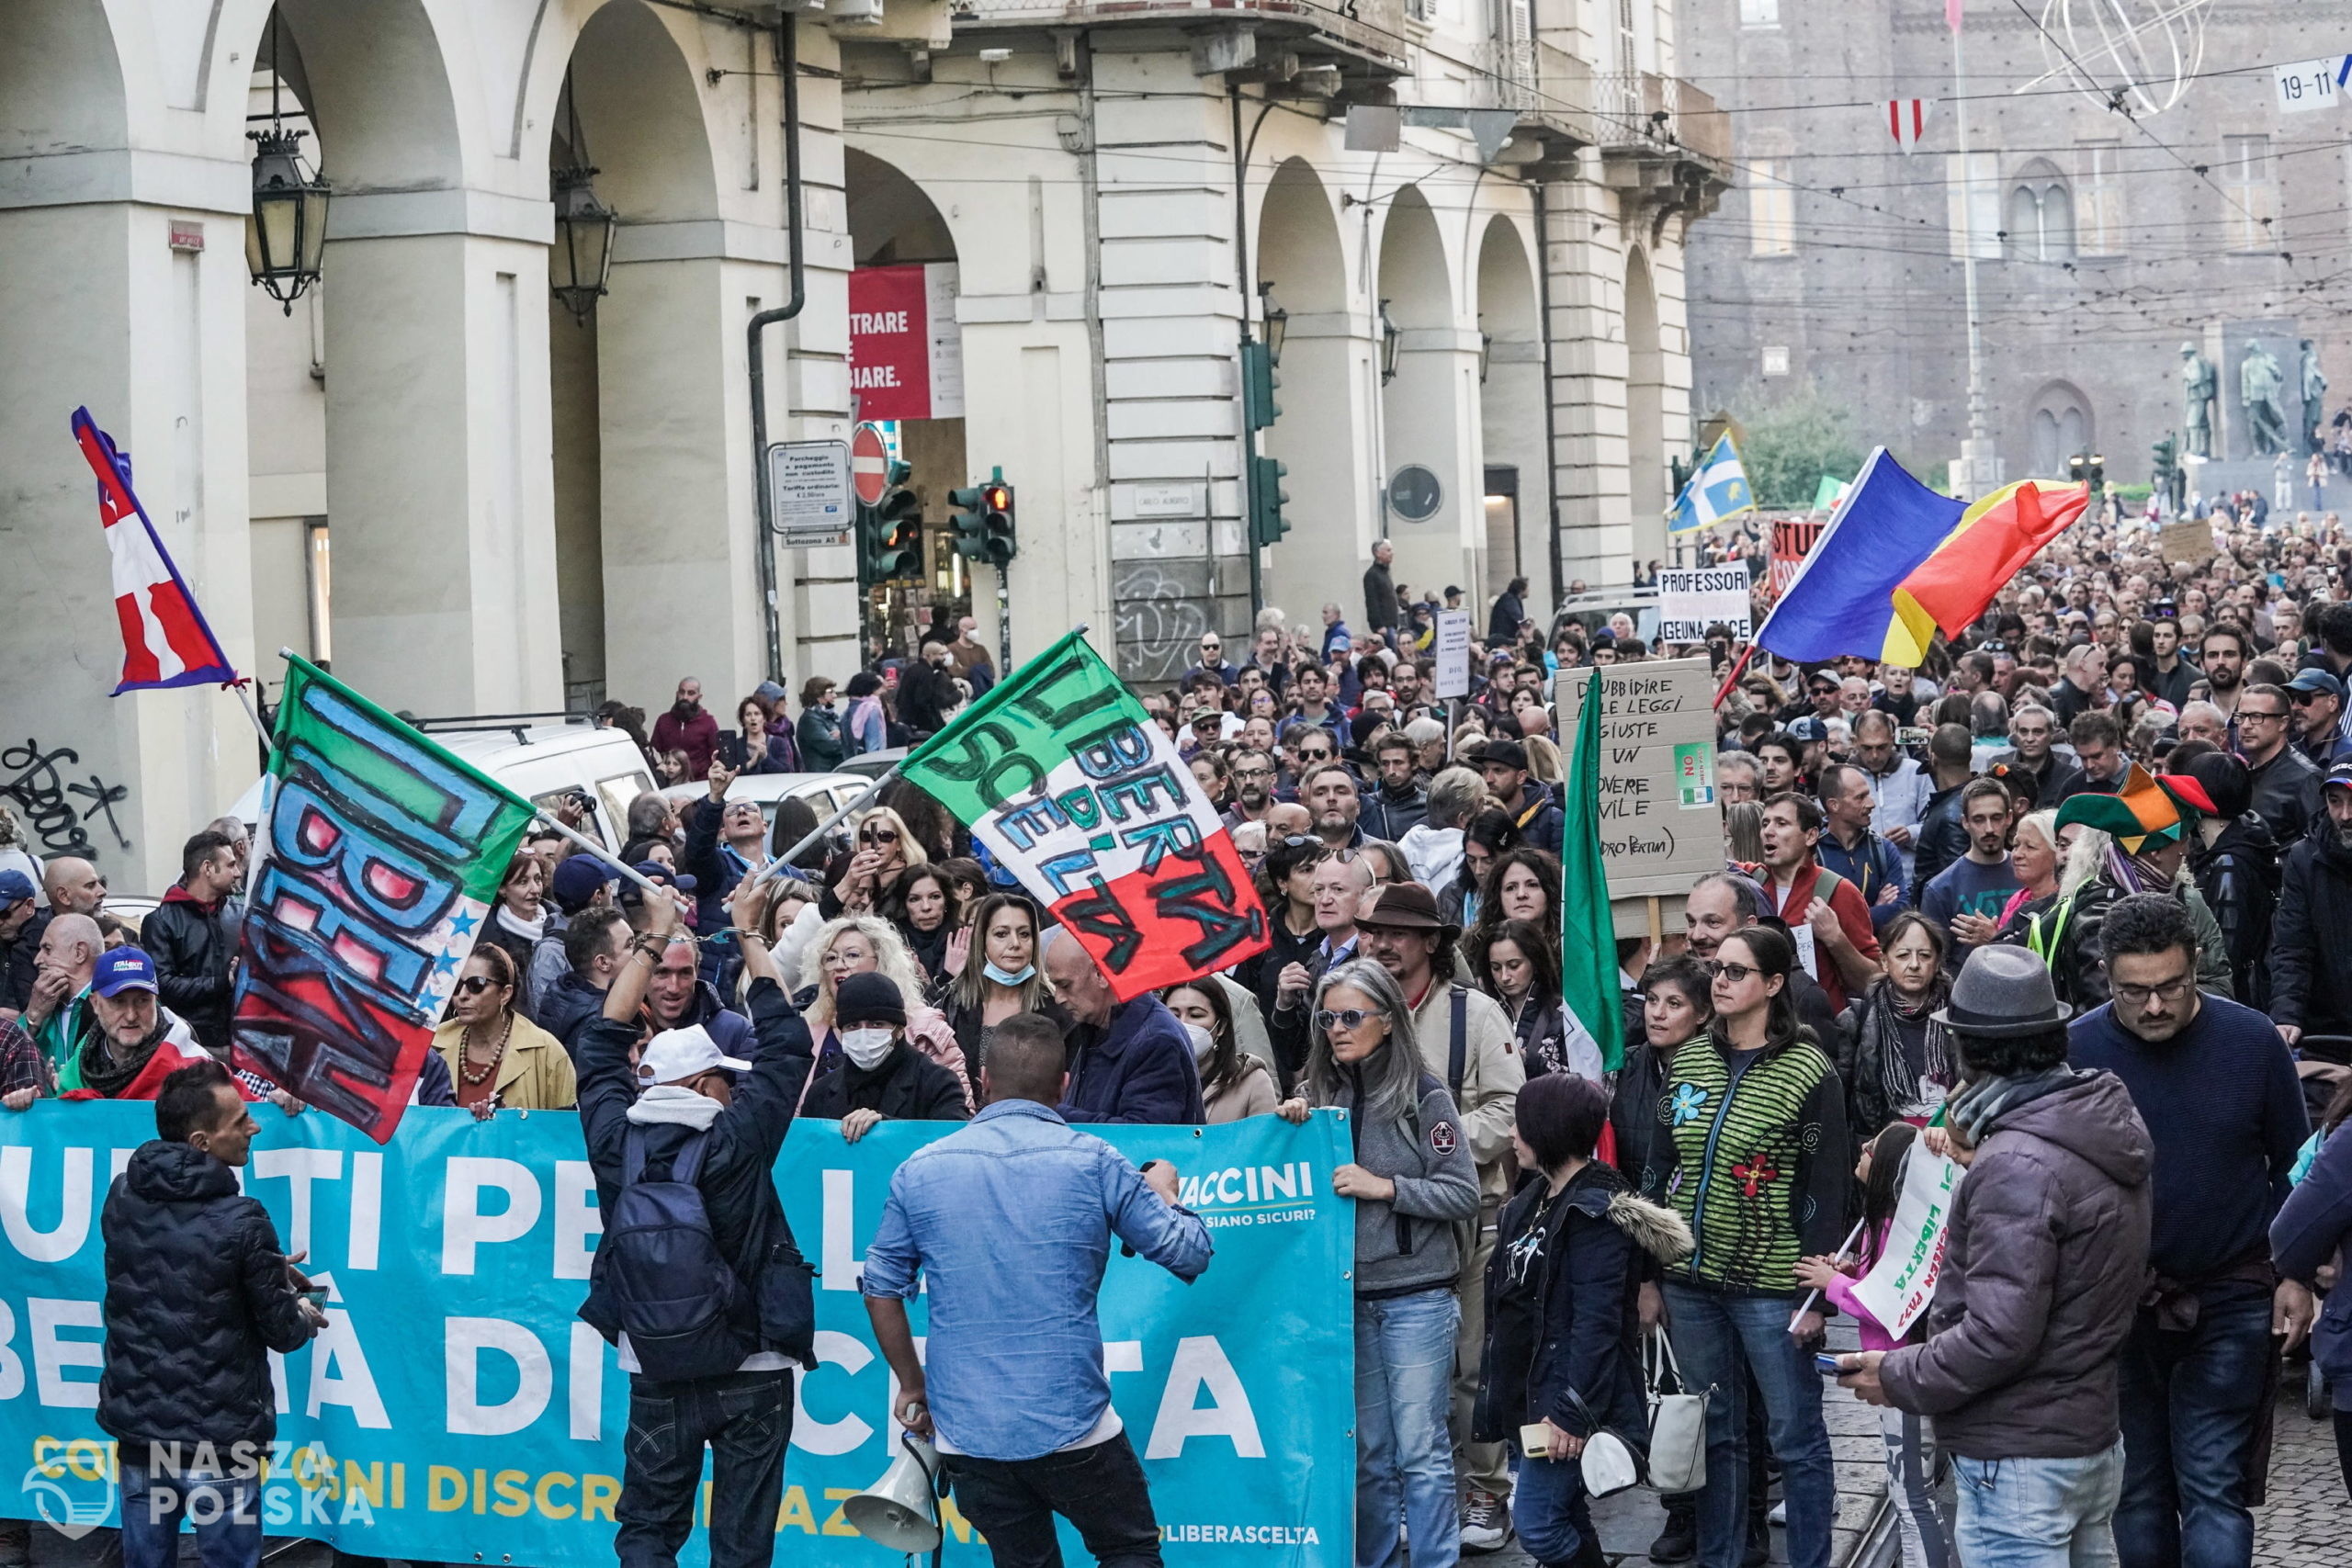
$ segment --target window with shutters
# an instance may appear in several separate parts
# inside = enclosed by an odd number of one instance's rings
[[[2239,251],[2262,251],[2276,248],[2273,229],[2278,205],[2268,135],[2247,135],[2222,137],[2222,166],[2217,171],[2228,207],[2226,217],[2232,249]]]
[[[2075,211],[2077,249],[2082,254],[2095,256],[2122,255],[2125,252],[2124,188],[2120,165],[2121,149],[2119,142],[2086,143],[2081,150],[2082,175],[2076,186]]]

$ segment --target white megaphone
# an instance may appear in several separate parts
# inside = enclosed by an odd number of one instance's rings
[[[843,1502],[844,1517],[858,1533],[890,1550],[910,1555],[932,1552],[942,1543],[942,1529],[935,1507],[935,1479],[939,1468],[937,1452],[931,1444],[910,1430],[900,1434],[904,1450],[873,1485]]]

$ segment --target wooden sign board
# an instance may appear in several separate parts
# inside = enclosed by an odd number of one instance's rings
[[[1599,817],[1604,865],[1620,936],[1648,934],[1651,899],[1670,900],[1657,915],[1668,935],[1679,931],[1681,900],[1697,878],[1724,869],[1723,828],[1714,786],[1715,728],[1711,666],[1704,657],[1617,665],[1603,671]],[[1561,671],[1555,680],[1558,733],[1564,752],[1571,752],[1586,691],[1596,671],[1578,668]]]
[[[2192,519],[2165,525],[2160,529],[2159,541],[2161,558],[2166,561],[2187,564],[2200,564],[2212,558],[2215,554],[2211,524],[2205,520]]]

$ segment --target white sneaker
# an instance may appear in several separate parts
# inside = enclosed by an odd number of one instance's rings
[[[1508,1509],[1501,1498],[1483,1489],[1471,1488],[1465,1498],[1461,1514],[1460,1548],[1464,1552],[1489,1552],[1500,1550],[1511,1537],[1511,1527]]]

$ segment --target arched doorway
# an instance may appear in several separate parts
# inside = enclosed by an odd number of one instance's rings
[[[1306,161],[1294,158],[1280,165],[1270,179],[1261,205],[1255,273],[1266,308],[1281,311],[1280,419],[1258,436],[1260,451],[1284,465],[1285,518],[1292,531],[1265,555],[1263,602],[1309,622],[1335,587],[1361,574],[1369,543],[1365,521],[1377,512],[1365,468],[1352,459],[1374,340],[1361,313],[1350,310],[1346,267],[1331,197]],[[1231,639],[1243,628],[1220,628]]]
[[[1631,561],[1623,566],[1605,564],[1609,581],[1622,581],[1616,573],[1636,570],[1654,559],[1662,560],[1668,552],[1664,512],[1670,499],[1664,413],[1665,372],[1657,296],[1647,258],[1640,249],[1632,249],[1627,257],[1624,290],[1624,317],[1627,351],[1626,412]]]
[[[961,282],[955,237],[932,197],[899,168],[865,152],[846,149],[844,174],[854,267],[851,284],[853,388],[861,420],[876,423],[892,456],[908,465],[908,483],[922,502],[924,542],[919,580],[878,585],[864,596],[864,637],[899,653],[915,653],[922,638],[969,613],[979,622],[979,638],[989,649],[998,647],[997,570],[967,561],[954,549],[949,492],[970,482],[961,377],[961,337],[953,314]],[[940,332],[952,333],[956,373],[946,376],[942,355],[950,344],[931,341]]]
[[[1513,580],[1526,579],[1529,588],[1521,602],[1531,615],[1543,619],[1549,598],[1551,468],[1547,457],[1540,310],[1527,247],[1515,222],[1498,215],[1488,221],[1481,238],[1477,265],[1477,318],[1482,336],[1480,423],[1484,476],[1479,591],[1472,595],[1482,635],[1488,605]]]
[[[1475,478],[1465,412],[1475,395],[1477,339],[1460,331],[1446,254],[1430,202],[1417,186],[1408,186],[1392,196],[1381,231],[1376,290],[1383,335],[1384,531],[1396,547],[1391,576],[1418,600],[1427,591],[1466,584],[1483,523],[1479,477]],[[1363,610],[1362,594],[1351,591],[1336,595],[1353,621]]]

